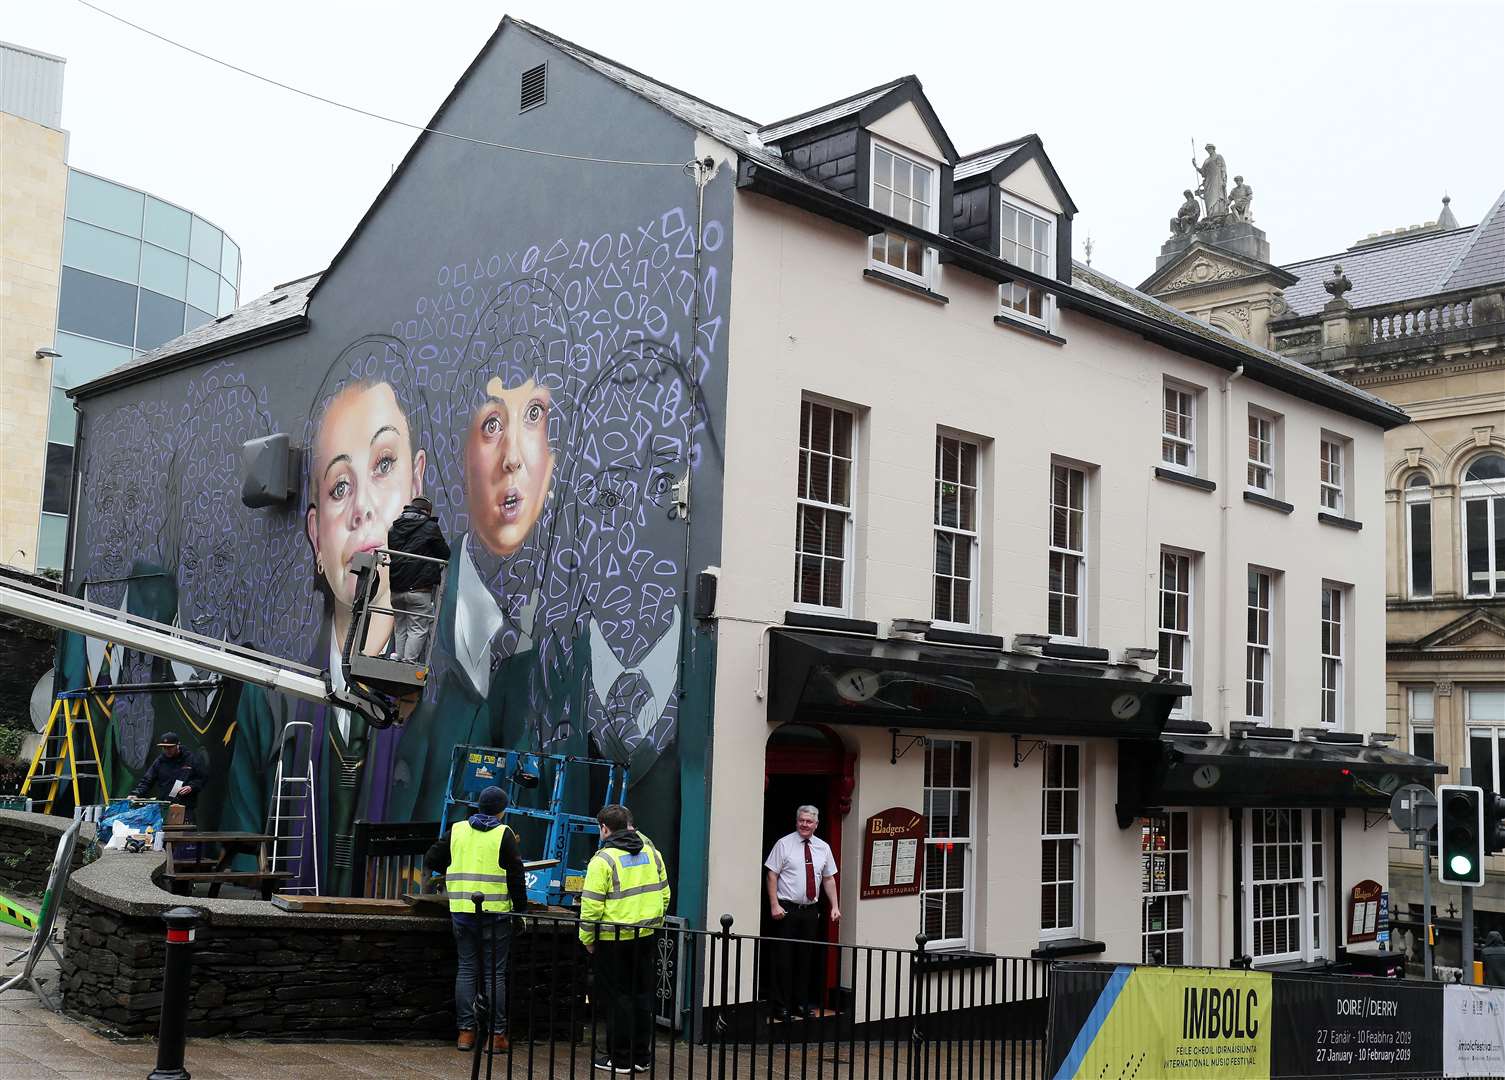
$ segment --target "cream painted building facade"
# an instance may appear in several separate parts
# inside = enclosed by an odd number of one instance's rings
[[[0,101],[0,401],[0,461],[0,563],[34,569],[46,455],[52,360],[38,351],[52,349],[61,269],[67,174],[67,134],[59,127],[63,60],[0,42],[7,74],[5,99]]]
[[[771,929],[753,871],[805,801],[826,810],[820,831],[838,850],[843,918],[833,941],[906,948],[923,932],[928,948],[1226,966],[1233,959],[1318,966],[1375,948],[1345,941],[1346,895],[1356,881],[1387,879],[1386,837],[1370,830],[1344,754],[1393,788],[1421,763],[1383,749],[1384,431],[1405,415],[1368,395],[1205,326],[1070,259],[1071,199],[1034,136],[960,158],[912,79],[749,133],[784,164],[749,159],[746,147],[704,138],[719,168],[737,168],[723,550],[715,612],[717,663],[711,778],[709,914],[730,913],[738,930]],[[919,811],[930,821],[919,895],[863,899],[867,820],[894,806]],[[1346,515],[1334,522],[1320,514],[1316,464],[1324,439],[1344,447]],[[1118,697],[1058,690],[1054,678],[1111,684]],[[1262,462],[1251,463],[1246,432],[1252,416],[1266,425]],[[1164,717],[1168,688],[1182,681],[1191,691]],[[1160,718],[1148,732],[1128,730],[1160,701]]]
[[[1505,718],[1505,488],[1505,200],[1502,195],[1476,226],[1460,226],[1447,199],[1437,220],[1367,236],[1342,253],[1278,267],[1200,242],[1141,286],[1202,319],[1241,332],[1240,312],[1253,311],[1248,338],[1392,402],[1407,412],[1411,422],[1386,432],[1383,469],[1387,667],[1384,718],[1399,747],[1447,765],[1442,782],[1459,782],[1461,767],[1471,767],[1473,782],[1498,791],[1505,787],[1505,761],[1500,754]],[[1420,853],[1391,831],[1392,909],[1418,940],[1422,901]],[[1488,860],[1485,885],[1476,891],[1476,935],[1505,927],[1505,856]],[[1459,890],[1433,882],[1434,907],[1440,916],[1444,959],[1455,957]]]

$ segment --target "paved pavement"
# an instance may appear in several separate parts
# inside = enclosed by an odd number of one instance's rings
[[[193,1039],[188,1044],[185,1066],[196,1080],[329,1080],[334,1077],[431,1078],[468,1077],[470,1059],[444,1043],[349,1044],[329,1043],[307,1044],[236,1039]],[[156,1062],[155,1040],[109,1038],[83,1024],[50,1011],[30,990],[16,989],[0,994],[0,1080],[52,1080],[59,1077],[80,1080],[125,1080],[148,1077]],[[27,941],[27,934],[15,927],[0,924],[0,955],[7,958]],[[57,965],[49,958],[38,965],[38,973],[50,994],[57,983]],[[6,977],[19,971],[20,964],[0,971]],[[507,1075],[499,1059],[493,1075]]]

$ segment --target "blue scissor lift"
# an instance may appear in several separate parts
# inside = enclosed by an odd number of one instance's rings
[[[572,797],[581,802],[590,795],[592,775],[606,774],[602,804],[624,803],[630,770],[624,764],[593,758],[545,754],[474,745],[456,745],[454,749],[439,835],[465,814],[455,814],[451,808],[473,804],[484,788],[494,785],[503,789],[509,801],[502,820],[517,832],[526,862],[543,861],[553,865],[528,873],[528,896],[531,903],[568,907],[577,904],[587,864],[598,843],[599,827],[595,817],[565,806]]]

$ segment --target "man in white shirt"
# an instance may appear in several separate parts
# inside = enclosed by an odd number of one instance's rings
[[[776,841],[765,862],[767,895],[776,935],[797,941],[774,951],[771,1000],[773,1018],[781,1020],[791,1015],[800,1018],[818,1014],[819,991],[812,985],[812,971],[824,971],[824,951],[814,943],[819,940],[820,923],[819,896],[823,890],[830,904],[830,917],[833,925],[841,919],[835,876],[838,871],[829,844],[814,835],[820,815],[815,806],[805,805],[797,809],[795,831]]]

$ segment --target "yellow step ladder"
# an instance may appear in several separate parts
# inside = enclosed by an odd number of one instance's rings
[[[31,796],[42,813],[51,813],[61,784],[64,780],[70,781],[74,807],[84,806],[93,802],[108,803],[109,796],[93,725],[89,701],[92,691],[73,691],[59,694],[55,700],[40,742],[20,791],[20,795],[29,795],[33,784],[49,784],[45,797]],[[93,755],[81,760],[74,729],[80,725],[87,731],[88,747]],[[83,799],[80,787],[81,782],[93,781],[97,786],[98,799]]]

